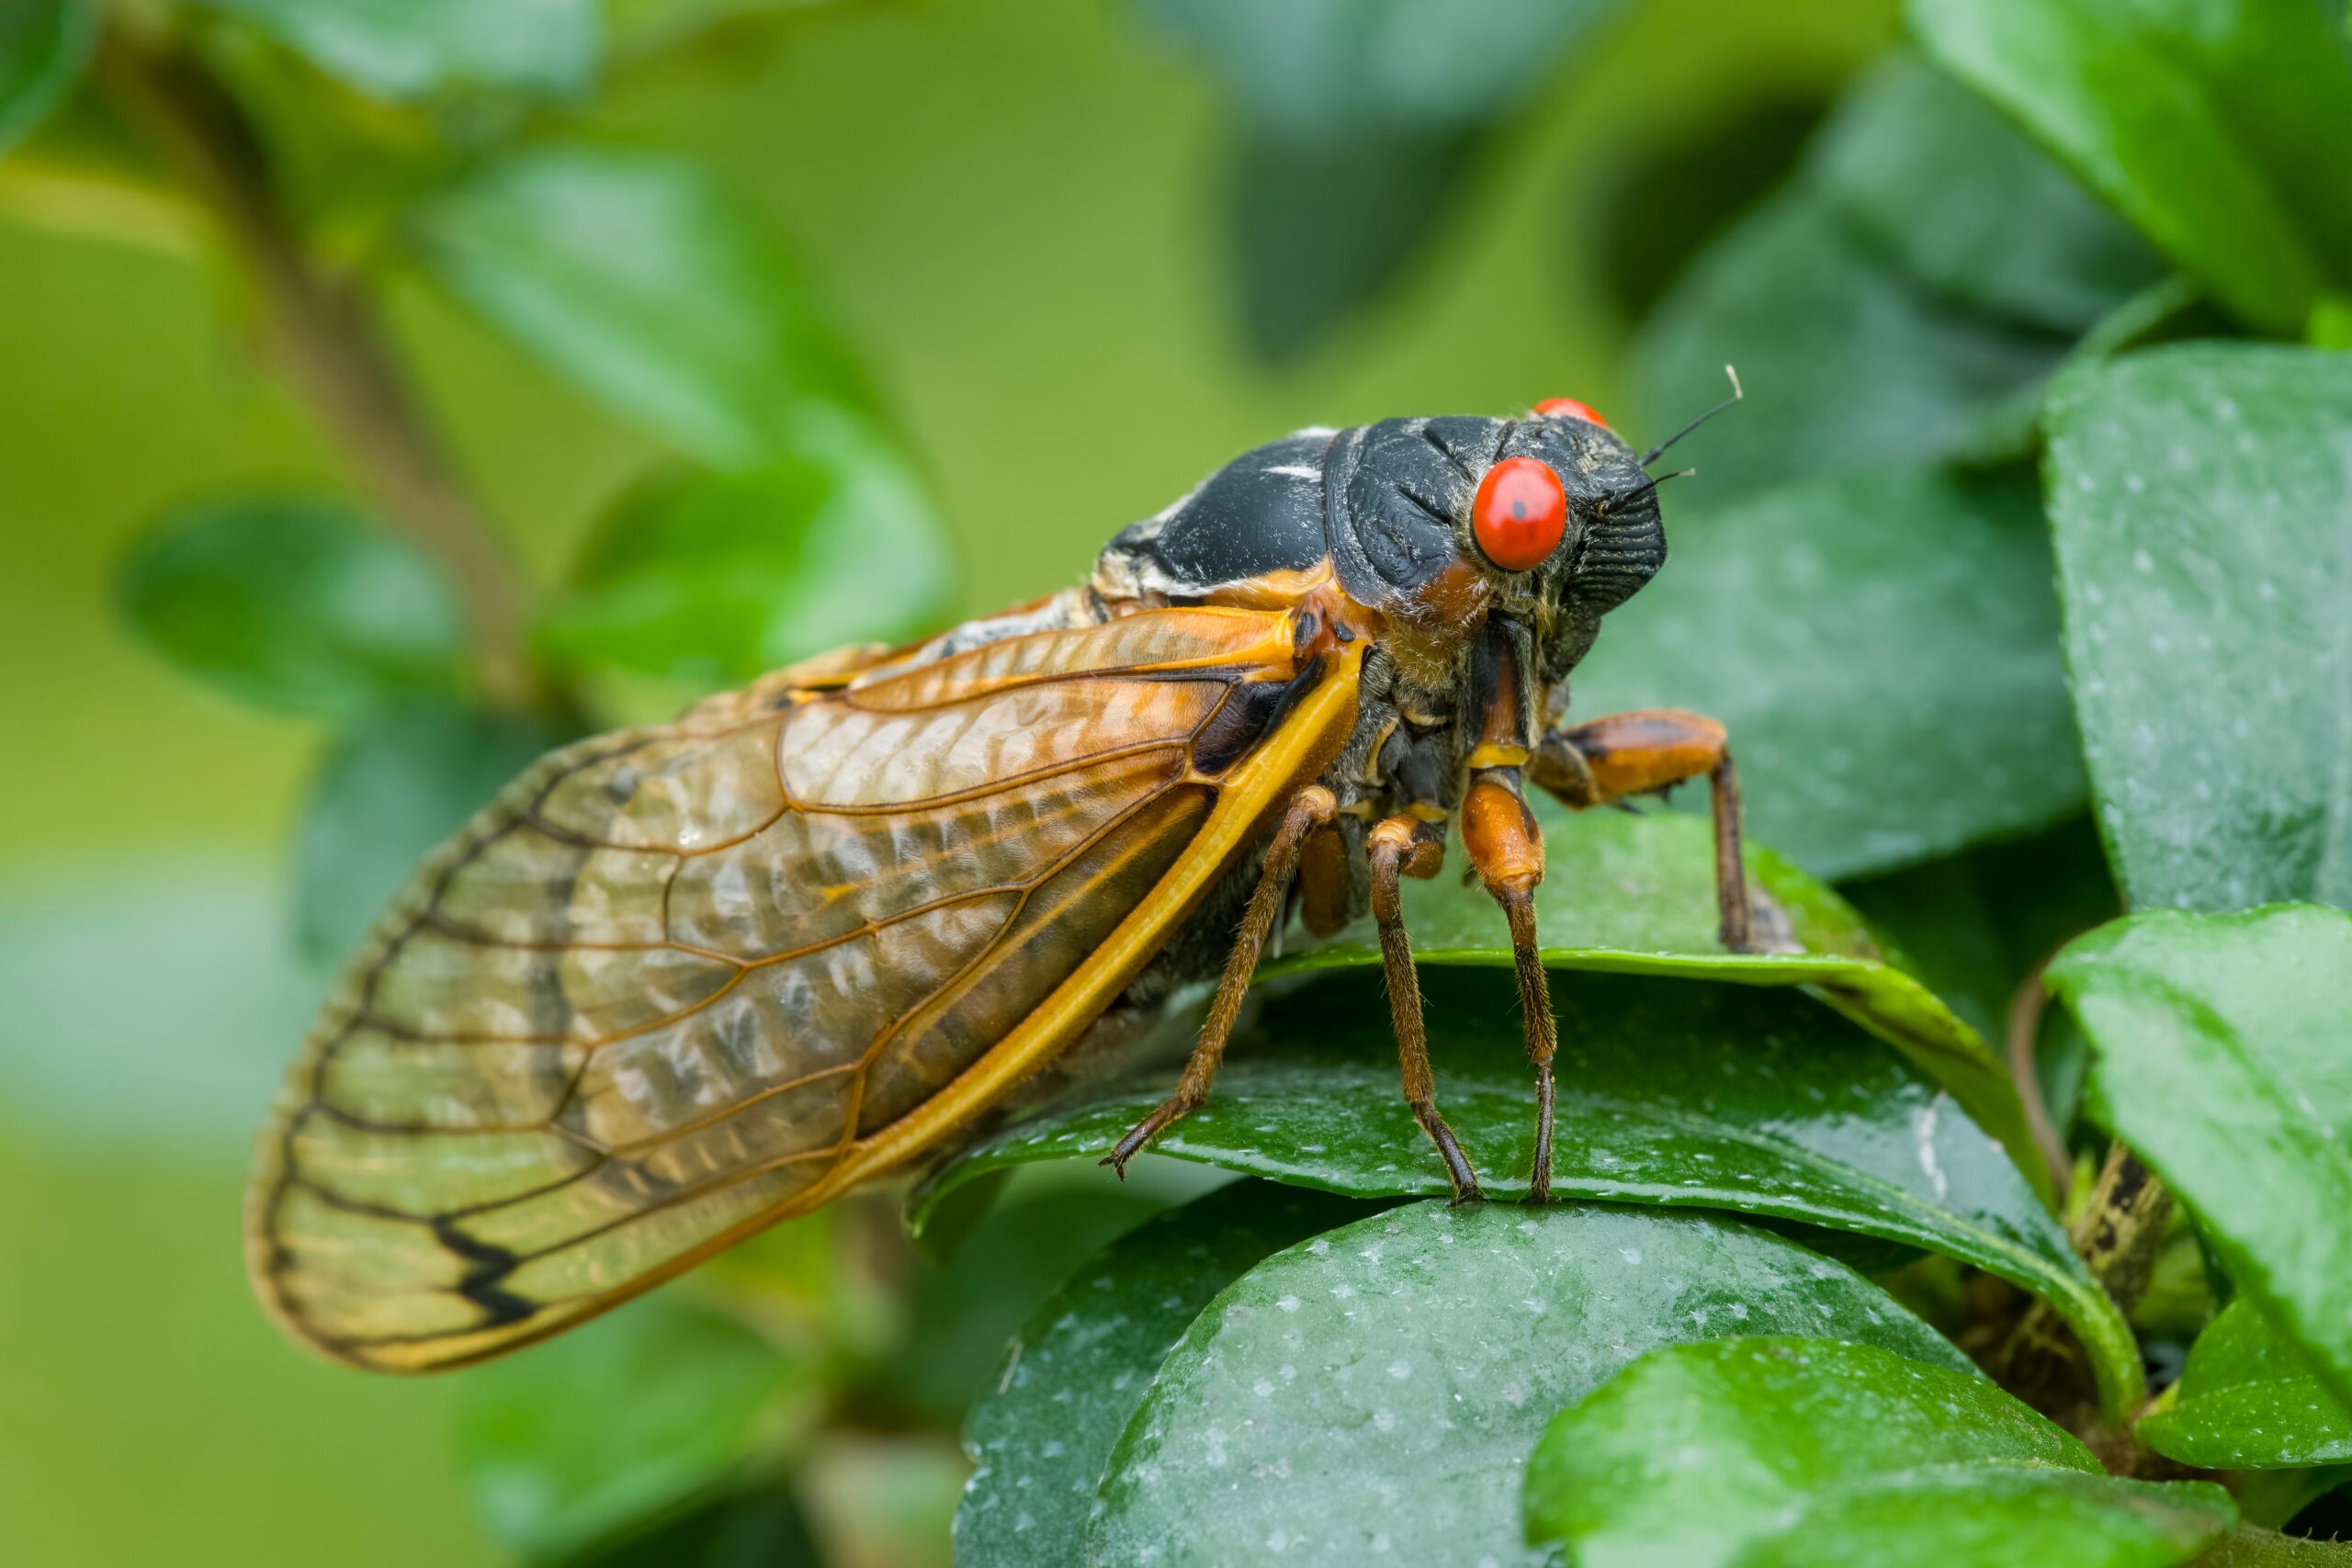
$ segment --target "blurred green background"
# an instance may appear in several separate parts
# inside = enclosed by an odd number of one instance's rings
[[[494,1562],[452,1455],[448,1382],[391,1382],[327,1367],[296,1351],[260,1316],[242,1280],[236,1205],[250,1136],[321,987],[294,960],[285,888],[293,819],[322,752],[322,728],[259,716],[179,677],[126,637],[108,603],[125,544],[165,510],[233,491],[348,490],[332,446],[249,342],[251,303],[184,214],[140,204],[78,206],[17,186],[0,196],[0,1560],[14,1563]],[[1236,117],[1215,83],[1140,14],[1105,0],[809,6],[760,42],[610,83],[585,121],[592,137],[688,149],[724,174],[800,249],[902,423],[954,539],[961,609],[981,612],[1071,582],[1100,542],[1236,452],[1295,426],[1413,412],[1510,410],[1555,394],[1619,407],[1630,310],[1699,234],[1667,232],[1646,252],[1631,191],[1656,201],[1658,180],[1762,182],[1777,168],[1770,135],[1723,170],[1674,157],[1730,124],[1793,127],[1895,33],[1894,5],[1865,0],[1770,8],[1736,0],[1647,0],[1589,35],[1519,114],[1464,154],[1433,233],[1374,303],[1277,364],[1252,351],[1233,299],[1218,186]],[[656,446],[419,283],[393,288],[389,319],[436,428],[537,583],[551,583],[596,514],[661,457]],[[828,1495],[908,1485],[934,1521],[960,1476],[953,1446],[924,1437],[911,1464],[836,1458]]]

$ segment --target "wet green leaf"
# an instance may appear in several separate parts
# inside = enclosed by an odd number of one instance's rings
[[[2352,355],[2309,349],[2199,343],[2162,347],[2069,371],[2052,389],[2049,497],[2074,693],[2100,822],[2120,882],[2135,907],[2173,905],[2213,910],[2292,898],[2351,905],[2352,734],[2342,695],[2352,684],[2352,649],[2344,605],[2352,602]]]
[[[2342,17],[2326,6],[2263,0],[2146,0],[2125,6],[2100,0],[1910,0],[1906,15],[1925,51],[2007,113],[2248,323],[2274,334],[2297,337],[2324,290],[2352,283],[2352,195],[2342,171],[2352,164],[2352,58],[2343,47]]]
[[[2352,1461],[2352,1408],[2324,1386],[2304,1358],[2266,1321],[2252,1302],[2241,1300],[2225,1308],[2197,1339],[2171,1402],[2138,1424],[2141,1440],[2168,1458],[2203,1468],[2237,1470],[2305,1466]]]
[[[424,705],[366,716],[341,734],[326,754],[301,815],[295,849],[294,922],[298,944],[306,961],[325,970],[338,968],[426,853],[457,829],[532,761],[569,738],[561,731],[537,722],[440,705]]]
[[[1073,1568],[1081,1559],[1084,1525],[1113,1446],[1138,1405],[1161,1361],[1200,1310],[1232,1281],[1272,1252],[1363,1216],[1366,1205],[1318,1193],[1246,1181],[1230,1186],[1147,1223],[1105,1250],[1032,1314],[1010,1347],[1000,1377],[967,1416],[963,1442],[977,1469],[956,1517],[956,1557],[962,1568]]]
[[[501,1540],[531,1559],[562,1558],[722,1493],[776,1449],[796,1395],[814,1393],[813,1371],[733,1318],[670,1292],[646,1297],[546,1344],[459,1375],[456,1440],[485,1523]]]
[[[2313,906],[2279,906],[2235,915],[2199,916],[2166,910],[2129,917],[2073,943],[2048,970],[2048,984],[2074,1010],[2098,1055],[2098,1086],[2114,1128],[2191,1208],[2239,1292],[2291,1335],[2338,1398],[2352,1399],[2352,1319],[2342,1308],[2352,1291],[2352,1254],[2340,1245],[2345,1214],[2352,1212],[2352,1054],[2345,1050],[2352,1010],[2352,914]]]
[[[2241,1523],[2193,1560],[2193,1568],[2344,1568],[2352,1563],[2352,1543],[2290,1537]]]
[[[872,413],[873,397],[852,356],[811,299],[801,268],[758,218],[695,164],[660,154],[542,145],[497,162],[420,210],[414,229],[423,262],[450,290],[531,352],[616,409],[716,467],[755,468],[792,446],[794,427],[809,402]]]
[[[1758,930],[1782,928],[1794,951],[1730,954],[1717,943],[1711,830],[1702,820],[1678,815],[1596,811],[1577,818],[1546,798],[1534,803],[1550,865],[1537,897],[1539,931],[1548,964],[1555,968],[1713,979],[1756,986],[1798,986],[1888,1043],[1951,1090],[1971,1115],[2032,1169],[2022,1111],[2001,1064],[1975,1033],[1913,977],[1883,963],[1858,917],[1836,895],[1768,852],[1750,852],[1750,882],[1769,901],[1759,908]],[[1483,890],[1445,875],[1406,886],[1406,918],[1419,960],[1425,964],[1509,965],[1511,962],[1502,914]],[[1268,976],[1317,969],[1377,966],[1379,952],[1367,926],[1359,926],[1324,944],[1306,946],[1262,967]]]
[[[551,96],[577,96],[592,86],[601,49],[602,26],[595,0],[199,0],[212,8],[241,17],[323,72],[363,94],[391,100],[413,100],[465,89],[493,89]]]
[[[1760,1330],[1850,1337],[1968,1376],[1965,1359],[1883,1293],[1845,1269],[1779,1238],[1717,1218],[1571,1205],[1539,1210],[1427,1202],[1368,1218],[1271,1257],[1229,1287],[1193,1320],[1121,1438],[1100,1488],[1102,1510],[1088,1528],[1088,1562],[1110,1567],[1151,1560],[1185,1562],[1398,1562],[1532,1564],[1544,1560],[1520,1543],[1520,1472],[1546,1419],[1647,1349],[1680,1340]]]
[[[1566,1540],[1581,1568],[1670,1562],[1680,1567],[1862,1562],[1891,1568],[2007,1568],[2024,1562],[2147,1568],[2182,1562],[2233,1523],[2236,1511],[2225,1492],[2210,1483],[2155,1484],[2109,1479],[2080,1441],[1989,1382],[1875,1347],[1810,1337],[1721,1339],[1662,1348],[1637,1360],[1550,1424],[1528,1465],[1524,1505],[1531,1540]]]
[[[2086,330],[2129,297],[2160,281],[2170,270],[2155,253],[1969,90],[1906,55],[1895,55],[1858,81],[1815,152],[1815,174],[1832,210],[1871,252],[1954,305],[2013,324],[2074,335]],[[1857,387],[1849,397],[1867,400],[1870,389]]]
[[[2057,646],[2058,616],[2038,501],[2028,484],[2005,476],[1966,479],[1922,469],[1897,469],[1781,490],[1690,519],[1668,508],[1672,556],[1659,578],[1612,615],[1576,680],[1576,715],[1589,716],[1618,708],[1678,705],[1710,713],[1728,725],[1753,832],[1819,876],[1838,878],[1893,869],[2063,819],[2081,807],[2084,780]]]
[[[0,8],[0,156],[31,133],[74,90],[88,62],[99,32],[99,12],[88,0],[14,0]]]
[[[414,548],[353,508],[333,501],[286,500],[217,502],[173,514],[133,547],[119,570],[115,592],[121,613],[149,646],[181,668],[247,702],[289,713],[348,719],[398,702],[456,692],[465,660],[465,630],[458,603],[437,569]]]
[[[536,631],[539,647],[560,661],[622,666],[706,687],[739,682],[808,655],[860,641],[899,642],[947,618],[957,592],[952,553],[923,488],[901,455],[856,416],[828,407],[808,412],[785,451],[757,469],[729,473],[690,470],[653,479],[623,499],[588,542],[569,582],[543,611]]]
[[[1555,974],[1553,992],[1561,1027],[1554,1189],[1562,1197],[1728,1209],[1864,1235],[1958,1257],[2053,1300],[2091,1346],[2110,1405],[2120,1411],[2138,1396],[2138,1351],[2118,1313],[2086,1276],[2061,1231],[2010,1160],[1941,1093],[1827,1012],[1785,993],[1584,974]],[[1169,1128],[1152,1146],[1160,1154],[1365,1199],[1450,1193],[1444,1168],[1399,1095],[1393,1033],[1378,978],[1332,976],[1269,999],[1257,1027],[1235,1043],[1206,1106]],[[1421,973],[1440,1105],[1493,1198],[1521,1197],[1532,1159],[1533,1093],[1513,985],[1506,976],[1427,967]],[[1090,1088],[978,1143],[937,1177],[926,1202],[990,1171],[1043,1160],[1097,1158],[1169,1092],[1172,1068]]]

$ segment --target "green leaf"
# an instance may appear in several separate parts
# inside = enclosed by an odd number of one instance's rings
[[[486,1526],[503,1543],[534,1559],[559,1558],[639,1529],[727,1489],[775,1448],[794,1396],[815,1393],[813,1369],[791,1359],[734,1318],[669,1292],[646,1297],[531,1350],[459,1375],[456,1445]]]
[[[311,964],[331,970],[339,967],[425,854],[457,829],[531,761],[569,737],[537,722],[438,705],[424,705],[367,716],[346,730],[329,750],[311,789],[297,831],[294,874],[295,931],[299,948]]]
[[[2293,898],[2352,905],[2352,718],[2345,700],[2352,675],[2352,355],[2309,349],[2191,343],[2072,369],[2052,389],[2048,493],[2075,697],[2100,822],[2120,882],[2135,907],[2175,905],[2213,910]]]
[[[1894,55],[1860,78],[1815,150],[1813,172],[1832,210],[1871,252],[1952,304],[2019,326],[2077,335],[2135,293],[2162,280],[2169,270],[2154,252],[1967,89],[1905,55]],[[1867,400],[1871,389],[1857,386],[1848,398]]]
[[[1976,1033],[1914,977],[1885,963],[1856,914],[1832,892],[1769,852],[1752,849],[1747,863],[1761,930],[1785,927],[1790,951],[1732,954],[1717,943],[1712,831],[1703,820],[1676,815],[1600,811],[1574,817],[1547,797],[1533,806],[1546,845],[1548,870],[1537,895],[1538,931],[1548,968],[1709,979],[1761,987],[1797,986],[1887,1043],[1951,1092],[1971,1117],[2007,1147],[2026,1170],[2039,1171],[2020,1105],[2003,1066]],[[1406,886],[1405,918],[1419,964],[1509,966],[1513,963],[1501,912],[1482,888],[1442,876]],[[1260,971],[1265,976],[1335,968],[1378,966],[1380,952],[1363,925],[1268,963]]]
[[[965,1450],[977,1466],[956,1517],[954,1551],[962,1568],[999,1564],[1033,1568],[1069,1568],[1081,1561],[1082,1539],[1097,1481],[1159,1365],[1203,1306],[1267,1254],[1364,1215],[1364,1205],[1322,1194],[1244,1181],[1149,1221],[1108,1248],[1034,1313],[1012,1342],[1000,1377],[971,1409],[964,1427]]]
[[[2228,1494],[2208,1483],[2154,1484],[2109,1479],[2080,1441],[1989,1382],[1864,1344],[1762,1337],[1680,1345],[1645,1356],[1551,1422],[1528,1465],[1524,1502],[1529,1540],[1566,1541],[1580,1568],[1671,1562],[1680,1567],[1865,1562],[1882,1568],[2005,1568],[2029,1561],[2113,1568],[2156,1568],[2183,1562],[2235,1521]]]
[[[2288,1536],[2240,1523],[2193,1561],[2193,1568],[2344,1568],[2352,1563],[2352,1544]]]
[[[1122,1437],[1100,1487],[1101,1511],[1088,1528],[1090,1563],[1306,1562],[1535,1564],[1544,1559],[1520,1544],[1520,1471],[1547,1417],[1650,1348],[1682,1340],[1759,1330],[1852,1337],[1968,1376],[1965,1359],[1883,1293],[1847,1269],[1778,1237],[1713,1217],[1568,1206],[1536,1210],[1424,1202],[1368,1218],[1271,1257],[1228,1288],[1193,1321]]]
[[[586,545],[569,582],[543,611],[537,628],[537,646],[560,661],[614,664],[707,687],[738,682],[808,655],[857,641],[898,642],[944,619],[956,601],[952,553],[923,488],[900,455],[856,417],[832,408],[817,408],[802,420],[787,448],[760,468],[729,474],[691,470],[653,479],[623,499]]]
[[[2058,615],[2037,496],[2007,476],[1965,479],[1925,469],[1899,469],[1784,489],[1690,519],[1669,511],[1670,561],[1658,579],[1612,615],[1576,680],[1577,715],[1652,705],[1706,711],[1728,725],[1753,832],[1821,877],[1850,877],[1928,860],[1977,841],[2044,827],[2080,809],[2085,784],[2057,648]]]
[[[852,356],[811,299],[802,270],[759,219],[696,164],[660,154],[542,145],[502,160],[426,205],[415,217],[421,259],[446,287],[528,350],[610,405],[715,467],[757,467],[793,446],[793,433],[806,403],[827,403],[870,414],[874,399]]]
[[[2139,1358],[2130,1332],[2013,1164],[1943,1095],[1835,1018],[1784,993],[1592,975],[1556,975],[1554,992],[1561,1030],[1553,1189],[1559,1196],[1644,1204],[1721,1208],[1882,1239],[1958,1257],[2052,1300],[2090,1346],[2109,1404],[2120,1413],[2139,1396]],[[1450,1193],[1446,1172],[1398,1094],[1394,1038],[1378,981],[1329,978],[1268,1000],[1259,1024],[1235,1044],[1206,1106],[1170,1126],[1152,1146],[1159,1154],[1364,1199]],[[1513,985],[1504,976],[1422,970],[1439,1102],[1493,1198],[1523,1196],[1532,1156],[1534,1109]],[[1168,1093],[1173,1072],[1162,1069],[1089,1088],[978,1143],[937,1176],[923,1206],[989,1172],[1038,1161],[1097,1158]]]
[[[2352,280],[2352,193],[2342,174],[2352,163],[2352,60],[2326,5],[2267,0],[1911,0],[1906,8],[1913,30],[1931,56],[2007,113],[2245,322],[2277,335],[2298,336],[2325,288]]]
[[[2293,1336],[2339,1400],[2352,1397],[2352,1254],[2336,1243],[2352,1205],[2352,1054],[2345,1050],[2352,1014],[2352,914],[2312,906],[2280,906],[2237,915],[2202,916],[2165,910],[2126,918],[2079,940],[2049,968],[2047,983],[2073,1010],[2099,1056],[2098,1085],[2114,1128],[2190,1207],[2239,1292]]]
[[[824,1568],[825,1560],[806,1517],[788,1485],[773,1478],[764,1483],[708,1504],[614,1547],[574,1560],[577,1568]]]
[[[186,671],[255,705],[294,714],[351,719],[392,703],[456,692],[465,660],[465,627],[454,594],[432,562],[364,514],[337,502],[288,499],[211,503],[173,514],[132,547],[119,570],[115,589],[119,610],[151,648]]]
[[[200,0],[213,8],[240,17],[328,74],[364,95],[400,102],[462,90],[502,90],[548,96],[577,96],[592,87],[602,46],[602,26],[595,0]]]
[[[99,31],[99,12],[88,0],[11,0],[0,8],[0,156],[25,139],[73,92],[91,57]]]
[[[2171,1403],[2137,1424],[2141,1440],[2166,1457],[2201,1468],[2238,1470],[2307,1466],[2352,1460],[2352,1409],[2322,1383],[2303,1357],[2265,1320],[2254,1303],[2241,1299],[2223,1310],[2196,1340]]]

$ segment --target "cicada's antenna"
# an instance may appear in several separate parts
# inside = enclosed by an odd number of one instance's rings
[[[1651,478],[1646,483],[1625,491],[1612,493],[1604,498],[1596,510],[1598,513],[1606,515],[1612,507],[1631,504],[1654,492],[1666,481],[1695,474],[1696,468],[1684,468]]]
[[[1678,443],[1718,414],[1743,400],[1744,392],[1735,368],[1726,363],[1724,369],[1732,389],[1730,395],[1712,407],[1664,441],[1654,446],[1641,456],[1637,463],[1645,468]]]

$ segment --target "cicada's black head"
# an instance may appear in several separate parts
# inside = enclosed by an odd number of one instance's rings
[[[1600,616],[1638,590],[1662,566],[1667,549],[1654,483],[1634,451],[1584,404],[1555,399],[1527,418],[1449,417],[1389,420],[1341,431],[1305,430],[1238,458],[1161,513],[1125,530],[1102,551],[1095,586],[1114,595],[1181,602],[1279,595],[1282,585],[1331,580],[1352,599],[1388,616],[1424,626],[1503,609],[1562,632],[1562,652],[1580,655]]]

